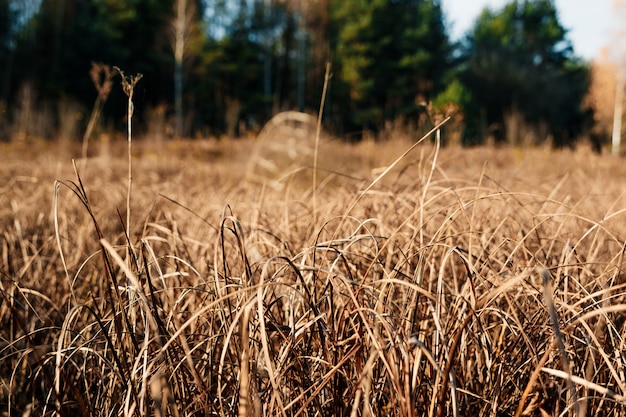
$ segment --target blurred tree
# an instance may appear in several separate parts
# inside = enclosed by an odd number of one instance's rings
[[[210,126],[219,132],[226,132],[227,136],[237,136],[242,133],[240,127],[252,127],[263,123],[274,113],[285,109],[304,108],[307,70],[307,33],[305,23],[306,2],[270,0],[241,0],[228,4],[213,4],[210,13],[221,26],[208,30],[213,35],[203,51],[201,65],[196,69],[199,84],[196,92],[204,96],[201,113],[211,119]],[[227,14],[228,18],[216,18],[221,14]]]
[[[18,82],[31,84],[37,93],[40,101],[55,103],[63,97],[71,97],[87,107],[93,102],[93,88],[88,75],[92,61],[116,65],[132,73],[146,73],[142,97],[138,97],[138,105],[162,101],[163,87],[171,85],[172,73],[169,56],[162,34],[169,23],[172,7],[172,0],[43,0],[39,9],[21,30],[17,42],[17,55],[14,73]],[[112,109],[124,109],[124,106],[111,106]],[[116,112],[121,117],[123,110]]]
[[[59,100],[70,98],[90,107],[95,95],[88,74],[92,60],[118,66],[131,73],[145,74],[136,97],[138,128],[142,121],[141,107],[163,105],[173,114],[176,134],[198,131],[237,135],[241,127],[261,125],[275,112],[287,109],[318,110],[326,61],[333,60],[333,76],[324,118],[339,130],[382,130],[390,120],[414,125],[425,121],[428,108],[445,114],[453,108],[464,115],[467,143],[483,138],[486,132],[493,132],[498,140],[523,141],[514,123],[532,126],[539,142],[550,136],[556,145],[568,144],[584,128],[589,113],[580,105],[588,84],[588,69],[574,55],[551,0],[516,0],[500,11],[485,10],[462,48],[454,55],[448,40],[440,0],[4,0],[0,0],[0,56],[3,60],[2,95],[15,103],[20,86],[31,86],[29,100],[58,105]],[[115,88],[103,113],[122,122],[124,99]],[[450,71],[458,57],[460,65]]]
[[[8,98],[8,90],[10,79],[10,62],[11,62],[14,49],[13,40],[13,28],[15,20],[14,12],[12,9],[10,0],[0,0],[0,62],[4,63],[2,70],[0,81],[0,102],[5,103]],[[1,107],[0,111],[5,111]]]
[[[594,124],[591,133],[592,143],[596,151],[600,152],[603,145],[610,142],[611,133],[614,122],[615,110],[615,99],[618,82],[618,67],[611,58],[607,47],[603,49],[600,54],[591,64],[590,74],[591,80],[590,85],[584,104],[593,109]]]
[[[330,48],[330,10],[331,0],[297,0],[303,18],[306,37],[302,36],[300,43],[306,47],[306,55],[301,48],[301,65],[300,82],[304,84],[302,93],[304,102],[298,105],[300,110],[311,109],[318,110],[325,76],[326,64],[331,61]]]
[[[264,16],[258,16],[265,11],[254,3],[241,0],[237,4],[231,3],[218,5],[214,4],[211,13],[215,16],[223,16],[215,19],[220,23],[219,28],[208,28],[213,35],[204,46],[199,64],[195,69],[195,84],[196,100],[203,123],[208,124],[214,132],[224,132],[230,137],[237,136],[241,119],[246,120],[250,124],[264,120],[267,104],[271,102],[271,93],[267,94],[265,89],[264,62],[266,54],[264,32]]]
[[[170,44],[174,55],[174,96],[175,118],[175,133],[179,138],[186,133],[184,129],[183,96],[183,84],[184,66],[185,62],[198,55],[202,46],[203,41],[201,24],[197,12],[198,6],[194,0],[174,0],[174,16],[171,20]]]
[[[9,138],[6,120],[7,106],[7,102],[9,98],[9,90],[11,79],[11,70],[14,53],[13,37],[13,33],[12,27],[15,20],[9,0],[0,0],[0,60],[3,64],[0,70],[0,140],[5,140]]]
[[[415,120],[423,106],[441,87],[442,76],[447,70],[450,49],[440,2],[435,0],[362,0],[358,1],[334,1],[331,5],[332,44],[334,51],[335,68],[339,85],[333,88],[347,103],[344,122],[349,128],[380,130],[386,121],[402,118]]]
[[[529,134],[523,137],[522,125],[531,125],[535,142],[542,142],[550,137],[555,147],[572,144],[589,122],[590,112],[581,106],[589,84],[589,74],[587,66],[573,54],[573,49],[559,20],[554,3],[550,0],[515,0],[497,12],[486,8],[481,14],[467,40],[464,50],[466,62],[461,75],[463,81],[479,104],[483,120],[466,120],[472,132],[480,131],[483,138],[486,133],[491,133],[496,141],[507,141],[516,144],[527,143]],[[478,126],[487,126],[487,132]]]
[[[471,134],[467,129],[465,122],[466,119],[479,118],[479,112],[475,112],[477,107],[474,99],[471,93],[463,83],[459,80],[458,75],[455,71],[451,71],[445,79],[445,89],[435,96],[431,102],[431,116],[438,119],[432,122],[437,122],[450,115],[451,119],[443,128],[444,133],[442,142],[446,145],[459,145],[465,140],[466,145],[472,144],[471,138],[476,141],[476,134]]]
[[[618,22],[622,23],[618,25],[618,29],[613,32],[611,44],[611,58],[616,64],[614,97],[613,101],[614,107],[613,112],[612,147],[612,154],[616,156],[621,154],[621,146],[623,130],[622,127],[624,114],[624,91],[626,80],[626,76],[624,67],[626,66],[626,53],[623,46],[626,36],[626,32],[623,28],[623,23],[626,19],[626,1],[622,0],[613,0],[613,12]]]
[[[16,51],[18,46],[17,42],[20,31],[39,8],[39,1],[35,0],[0,0],[0,61],[2,65],[0,69],[0,101],[6,104],[10,97],[11,93],[15,91],[12,80],[14,69]]]

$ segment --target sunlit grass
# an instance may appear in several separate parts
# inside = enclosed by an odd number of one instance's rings
[[[558,415],[591,410],[597,415],[622,415],[626,390],[623,365],[625,282],[622,272],[625,235],[624,167],[619,159],[598,156],[584,150],[554,152],[547,149],[437,148],[429,143],[418,146],[374,185],[374,180],[412,144],[401,140],[353,145],[324,140],[319,145],[317,184],[312,186],[313,155],[304,151],[314,138],[299,138],[292,153],[286,137],[283,152],[255,152],[258,142],[169,142],[157,146],[141,140],[133,144],[133,192],[127,225],[127,161],[121,142],[101,157],[93,144],[94,155],[77,176],[70,160],[80,149],[55,150],[42,144],[2,152],[0,204],[0,292],[0,406],[4,415],[298,415],[303,416],[358,415]]]

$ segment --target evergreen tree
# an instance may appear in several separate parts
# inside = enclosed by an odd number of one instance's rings
[[[145,73],[142,83],[143,95],[136,100],[138,105],[163,101],[161,94],[165,91],[173,91],[162,87],[172,85],[170,58],[163,35],[171,15],[172,1],[150,0],[43,0],[38,11],[20,31],[17,47],[16,71],[20,73],[19,83],[29,82],[37,92],[40,101],[52,103],[63,97],[70,97],[88,107],[93,103],[94,89],[88,74],[93,61],[119,66],[130,73]],[[110,106],[114,109],[123,109],[125,106]]]
[[[210,33],[223,32],[220,36],[215,36],[206,44],[201,65],[197,70],[199,84],[196,91],[203,96],[201,113],[211,118],[211,127],[219,132],[226,132],[228,136],[238,136],[240,124],[250,127],[262,125],[277,111],[296,108],[304,99],[299,96],[304,95],[302,68],[302,44],[297,37],[303,35],[302,10],[293,3],[271,0],[242,0],[236,3],[232,3],[229,18],[215,18],[220,24],[219,31],[209,29]],[[210,11],[214,17],[229,10],[225,5],[214,4]]]
[[[332,3],[333,45],[337,77],[340,84],[335,91],[349,102],[346,124],[350,127],[378,130],[383,127],[385,121],[401,118],[415,118],[422,107],[440,87],[441,78],[447,69],[449,46],[440,3],[435,0],[361,0],[357,1],[336,1]]]
[[[170,23],[170,34],[169,39],[174,58],[174,73],[173,77],[174,85],[175,131],[176,136],[180,137],[185,133],[183,103],[185,65],[199,54],[203,41],[200,20],[197,12],[202,10],[198,5],[196,0],[174,0],[173,17]]]
[[[488,127],[496,140],[517,143],[526,142],[520,135],[519,124],[507,125],[507,116],[535,127],[535,140],[541,142],[548,136],[552,138],[555,145],[560,146],[571,143],[581,132],[586,125],[589,114],[581,105],[588,87],[588,68],[574,54],[565,29],[560,23],[555,5],[551,0],[515,0],[496,12],[486,8],[478,19],[465,45],[466,65],[461,77],[482,109],[483,121],[468,120],[472,131],[482,136],[487,132],[475,127],[481,124]],[[542,134],[542,126],[547,126],[547,134]]]
[[[8,98],[10,79],[11,64],[14,50],[13,42],[15,21],[14,11],[12,9],[10,0],[0,0],[0,62],[4,63],[0,72],[0,107],[4,106]],[[0,112],[5,111],[1,107]],[[0,119],[3,117],[0,114]]]
[[[265,26],[261,24],[263,17],[258,15],[264,11],[246,0],[242,0],[230,11],[226,4],[214,4],[211,10],[215,20],[219,22],[219,28],[209,26],[209,32],[215,34],[204,46],[199,64],[195,69],[195,89],[199,112],[202,116],[204,123],[208,124],[213,132],[225,132],[230,137],[238,135],[239,120],[246,120],[251,124],[257,121],[264,122],[267,103],[271,103],[271,92],[266,92],[265,87],[264,60],[268,53],[264,43]]]

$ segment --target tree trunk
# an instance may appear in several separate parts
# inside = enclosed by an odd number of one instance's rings
[[[620,150],[622,127],[623,104],[624,96],[624,77],[621,73],[621,69],[620,67],[617,79],[615,97],[614,114],[612,138],[612,151],[613,155],[617,156],[620,154]]]
[[[174,56],[175,60],[174,77],[175,111],[175,135],[180,138],[183,134],[183,105],[182,101],[183,87],[183,66],[186,31],[187,0],[176,0],[176,16],[174,24],[175,29],[174,40]]]

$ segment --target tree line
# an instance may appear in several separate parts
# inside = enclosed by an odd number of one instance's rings
[[[592,127],[593,113],[583,102],[590,83],[589,65],[576,56],[552,0],[514,0],[501,9],[484,9],[465,38],[453,43],[448,36],[448,22],[439,0],[0,0],[0,135],[7,141],[17,134],[50,137],[61,134],[76,136],[86,128],[88,115],[97,98],[104,73],[94,75],[94,69],[117,65],[127,73],[143,73],[143,78],[136,91],[137,124],[146,131],[157,119],[170,136],[237,136],[259,128],[277,112],[287,110],[318,112],[327,62],[331,63],[332,73],[324,115],[325,127],[335,133],[356,139],[366,132],[378,133],[394,125],[407,129],[427,129],[438,116],[455,115],[457,140],[465,144],[478,144],[488,140],[518,144],[542,143],[548,141],[559,147],[571,145]],[[104,128],[124,123],[124,96],[114,87],[103,104],[100,125]]]

